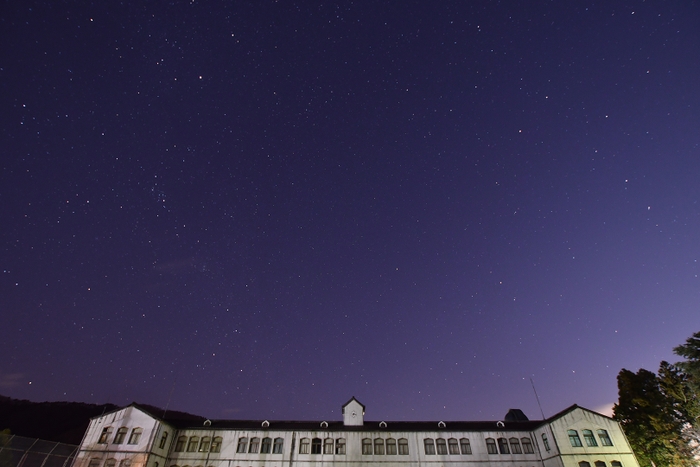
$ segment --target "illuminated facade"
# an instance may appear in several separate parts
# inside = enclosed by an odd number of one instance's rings
[[[85,434],[73,467],[362,467],[368,465],[379,467],[475,467],[484,465],[510,467],[640,467],[618,423],[610,418],[575,405],[545,420],[531,421],[519,410],[510,410],[504,419],[499,421],[451,421],[417,422],[364,421],[365,407],[354,398],[343,405],[343,421],[256,421],[210,420],[182,414],[157,414],[161,410],[136,404],[92,419]]]

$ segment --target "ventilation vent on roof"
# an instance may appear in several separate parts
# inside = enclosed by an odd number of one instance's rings
[[[503,421],[498,421],[496,425],[498,426],[496,427],[504,427],[505,425]]]
[[[381,428],[385,428],[387,427],[387,423],[385,421],[381,421],[379,424],[380,429]]]
[[[445,422],[443,421],[439,421],[438,423],[438,427],[441,428],[445,428],[446,426]]]
[[[266,428],[270,426],[270,422],[266,420],[264,420],[261,425],[262,425],[263,428]]]
[[[203,426],[211,426],[211,420],[207,419],[203,422]]]
[[[328,423],[326,421],[322,421],[320,424],[320,425],[322,428],[326,428],[328,427]]]

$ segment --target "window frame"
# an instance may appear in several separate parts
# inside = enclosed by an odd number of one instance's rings
[[[246,437],[239,437],[238,440],[237,444],[236,453],[240,454],[242,453],[246,453],[248,448],[248,438]]]
[[[112,444],[123,444],[125,439],[128,432],[128,428],[126,427],[120,427],[116,432],[114,439]]]
[[[469,439],[467,438],[460,438],[459,442],[460,444],[460,454],[463,455],[471,455],[472,453],[471,444]]]
[[[398,451],[397,447],[397,443],[396,439],[390,437],[386,439],[386,455],[397,455]]]
[[[164,449],[167,442],[167,441],[169,434],[167,431],[164,431],[161,436],[161,438],[159,442],[159,449]]]
[[[384,439],[382,438],[374,438],[373,443],[374,455],[385,455],[385,448]]]
[[[362,445],[362,455],[372,455],[373,453],[373,448],[372,439],[370,438],[364,438],[363,437],[361,447]]]
[[[577,430],[570,429],[566,431],[571,445],[571,447],[583,447],[580,437]]]
[[[435,444],[433,439],[431,438],[424,438],[424,454],[427,455],[435,455],[436,453]]]
[[[210,451],[212,453],[220,453],[221,451],[221,447],[223,442],[223,438],[220,436],[216,436],[212,438],[212,441]]]
[[[255,453],[255,454],[259,453],[260,445],[260,438],[258,437],[252,437],[249,442],[248,453]]]
[[[197,452],[197,451],[199,444],[199,436],[193,435],[194,436],[190,436],[189,440],[188,440],[186,452]]]
[[[131,430],[131,431],[127,444],[132,445],[137,445],[139,442],[143,432],[143,429],[140,427],[136,427]]]
[[[310,446],[311,442],[309,438],[302,438],[300,439],[299,450],[299,454],[309,454],[310,450]]]
[[[187,443],[188,438],[184,435],[178,437],[177,440],[174,450],[174,452],[185,452],[185,450]]]
[[[316,437],[311,440],[311,449],[310,453],[313,455],[320,454],[323,452],[322,449],[322,441],[320,438]]]
[[[614,445],[610,436],[607,430],[603,429],[598,429],[597,432],[598,436],[601,441],[601,445],[607,447],[613,446]]]
[[[325,438],[323,441],[323,454],[334,454],[334,450],[335,442],[333,438]]]
[[[533,454],[535,453],[533,444],[531,439],[527,437],[523,437],[520,441],[523,449],[523,453],[526,454]]]
[[[261,442],[260,451],[261,454],[270,454],[272,451],[272,438],[268,437],[263,437]]]
[[[398,455],[409,455],[409,447],[407,438],[399,438],[397,443],[398,451]]]
[[[544,447],[547,452],[551,450],[549,443],[546,433],[542,433],[541,435]]]
[[[98,440],[97,444],[109,444],[109,440],[113,431],[113,427],[109,426],[108,427],[104,427],[102,431]]]
[[[522,450],[519,439],[515,437],[512,437],[508,439],[509,444],[511,453],[514,454],[522,454]]]
[[[495,438],[485,438],[485,442],[487,447],[487,453],[490,454],[497,454],[499,453]]]
[[[284,439],[280,437],[276,437],[273,441],[272,453],[275,454],[283,454],[283,451]]]
[[[588,447],[598,447],[598,444],[595,438],[593,431],[589,429],[585,429],[581,431],[585,442]]]

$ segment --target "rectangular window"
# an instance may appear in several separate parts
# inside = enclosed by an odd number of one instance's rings
[[[126,427],[122,427],[117,430],[117,431],[113,444],[121,444],[123,443],[127,433],[128,429]]]
[[[283,439],[281,438],[275,438],[273,446],[273,454],[282,454],[283,452]]]
[[[107,444],[112,432],[112,428],[110,427],[106,427],[104,428],[103,428],[102,432],[98,441],[98,444]]]
[[[311,454],[321,454],[322,450],[322,443],[320,438],[314,438],[312,439],[311,448]]]
[[[603,429],[598,429],[597,432],[603,446],[613,446],[613,444],[610,437],[609,436],[607,431]]]
[[[460,440],[460,444],[461,454],[466,455],[470,455],[473,453],[472,452],[469,439],[465,438],[461,438]]]
[[[163,432],[162,436],[159,443],[159,447],[160,449],[164,449],[168,438],[168,432]]]
[[[340,438],[336,440],[335,445],[335,454],[340,455],[345,455],[346,453],[346,445],[345,440],[344,438]]]
[[[324,454],[333,454],[334,450],[334,440],[331,438],[327,438],[324,440],[324,444],[323,451],[324,449]]]
[[[428,455],[435,455],[436,451],[435,450],[435,445],[433,440],[429,438],[425,439],[424,440],[424,446],[425,454]]]
[[[579,436],[577,431],[575,430],[568,430],[568,436],[572,447],[582,447],[582,444]]]
[[[587,446],[590,447],[597,447],[598,445],[592,431],[585,429],[587,430],[582,430],[583,436]]]
[[[542,436],[543,444],[546,451],[550,451],[550,448],[548,440],[547,435],[543,433],[541,436]]]
[[[398,440],[398,451],[399,455],[408,455],[409,453],[408,441],[404,438],[402,438]]]

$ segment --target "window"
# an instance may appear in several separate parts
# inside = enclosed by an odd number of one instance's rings
[[[187,448],[187,452],[196,452],[199,442],[199,437],[197,436],[191,436],[188,443]]]
[[[435,447],[433,439],[429,438],[425,438],[427,439],[424,439],[424,446],[425,454],[428,455],[434,455],[436,451],[435,452]]]
[[[343,455],[346,454],[346,445],[345,440],[344,438],[340,438],[336,440],[335,445],[335,454],[339,455]]]
[[[104,427],[98,441],[99,444],[107,444],[112,432],[112,427]]]
[[[437,450],[437,454],[442,455],[447,455],[447,445],[445,439],[441,438],[437,438],[439,439],[436,439]]]
[[[521,438],[521,443],[523,451],[526,454],[533,454],[534,452],[533,446],[531,440],[528,438]]]
[[[311,448],[311,454],[321,454],[322,450],[322,442],[320,438],[314,438],[312,439]]]
[[[397,453],[397,449],[396,440],[392,438],[388,438],[386,441],[386,454],[389,455],[396,455]]]
[[[591,447],[595,447],[598,446],[597,442],[594,436],[592,431],[590,430],[584,429],[586,430],[582,430],[583,436],[587,446]]]
[[[120,467],[130,467],[131,465],[131,460],[129,459],[124,459],[120,461]]]
[[[211,438],[209,437],[203,437],[199,445],[199,452],[208,452],[210,448],[211,444]]]
[[[602,446],[613,446],[613,444],[610,437],[609,436],[607,431],[603,429],[599,429],[598,431],[597,429],[598,437],[600,438]]]
[[[307,438],[303,438],[300,440],[299,453],[302,454],[309,454],[310,440]]]
[[[222,437],[214,437],[212,441],[211,447],[210,451],[213,453],[219,453],[221,450],[222,441],[223,441]]]
[[[122,444],[127,433],[128,429],[126,427],[122,427],[117,430],[117,432],[113,442],[115,444]]]
[[[334,450],[334,440],[331,438],[327,438],[324,440],[323,453],[326,454],[333,454]]]
[[[504,438],[499,438],[498,441],[498,445],[500,453],[501,454],[509,454],[510,452],[508,446],[508,441]]]
[[[590,467],[590,463],[586,461],[581,461],[578,463],[579,467]]]
[[[159,447],[160,449],[164,449],[168,438],[168,432],[163,432],[162,436],[159,443]]]
[[[543,433],[541,436],[542,436],[543,444],[545,448],[546,451],[550,451],[550,448],[548,440],[547,435]]]
[[[374,454],[377,455],[384,455],[384,440],[380,438],[375,438],[374,441]]]
[[[273,454],[282,454],[283,452],[283,439],[281,438],[276,438],[274,439],[273,448]]]
[[[175,448],[175,452],[183,452],[187,441],[187,437],[185,436],[180,436],[177,441]]]
[[[237,446],[236,453],[245,453],[247,450],[247,438],[243,437],[239,438]]]
[[[461,454],[465,455],[469,455],[472,454],[471,446],[470,443],[469,439],[465,438],[461,438],[460,441],[460,446]]]
[[[409,453],[408,442],[406,438],[400,438],[398,441],[398,451],[399,455],[408,455]]]
[[[595,467],[606,467],[606,463],[603,461],[595,461],[594,463]]]
[[[512,453],[515,454],[521,454],[522,452],[520,444],[518,439],[514,437],[509,439],[510,448]]]
[[[106,460],[104,464],[104,467],[115,467],[116,465],[116,461],[114,458],[110,458]]]
[[[129,444],[133,445],[138,443],[142,434],[142,428],[133,428],[129,438],[128,443]]]
[[[449,454],[452,455],[458,455],[459,453],[459,447],[457,439],[453,438],[448,439]]]
[[[260,452],[263,454],[267,454],[271,453],[272,445],[272,439],[268,437],[266,437],[262,439],[261,448]]]
[[[487,449],[488,454],[498,454],[498,450],[497,449],[495,440],[492,438],[488,438],[484,441],[486,441]]]
[[[372,440],[368,438],[364,438],[362,441],[362,454],[365,455],[371,455],[372,453]]]
[[[575,430],[568,430],[568,436],[572,447],[582,447],[582,444],[579,436],[577,431]]]
[[[91,458],[89,462],[88,467],[99,467],[100,463],[100,459],[98,458]]]
[[[611,461],[611,463],[612,467],[622,467],[622,466],[621,462],[617,461]]]
[[[258,453],[259,450],[260,438],[256,437],[254,437],[250,440],[248,452],[251,453]]]

